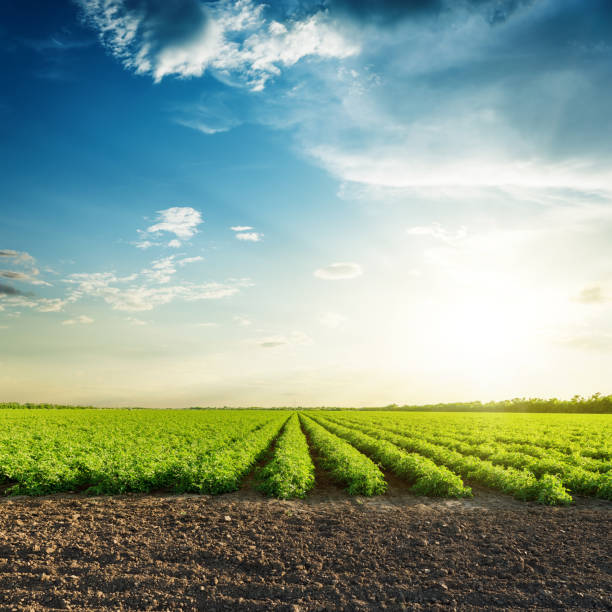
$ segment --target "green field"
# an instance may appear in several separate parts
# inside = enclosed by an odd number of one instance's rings
[[[351,494],[383,495],[387,487],[385,473],[392,473],[406,481],[415,494],[444,497],[470,497],[474,486],[483,486],[523,500],[552,505],[570,505],[575,494],[612,500],[612,415],[586,414],[526,414],[366,411],[215,410],[35,409],[0,409],[0,489],[6,495],[83,491],[90,494],[162,491],[217,494],[237,490],[252,472],[254,486],[267,495],[283,498],[304,498],[316,484],[314,463]]]

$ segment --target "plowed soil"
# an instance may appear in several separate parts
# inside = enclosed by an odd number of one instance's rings
[[[0,499],[0,609],[151,610],[441,610],[464,609],[611,610],[612,589],[611,562],[612,504],[585,500],[570,508],[544,508],[481,491],[470,501],[443,501],[411,496],[394,482],[388,495],[378,499],[350,498],[334,487],[318,489],[306,501],[288,502],[268,500],[249,490],[219,497],[143,495],[92,498],[77,496]]]

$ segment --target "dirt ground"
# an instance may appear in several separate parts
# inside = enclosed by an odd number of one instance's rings
[[[90,498],[79,495],[0,499],[0,609],[149,610],[442,610],[463,609],[612,610],[611,539],[612,503],[584,499],[571,508],[544,508],[485,491],[477,491],[474,500],[448,501],[411,496],[402,484],[392,479],[389,494],[378,499],[351,498],[332,485],[320,487],[305,501],[290,502],[266,499],[251,489],[218,497],[196,496],[136,495]]]

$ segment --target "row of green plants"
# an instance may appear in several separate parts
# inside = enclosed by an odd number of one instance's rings
[[[307,416],[300,414],[300,420],[312,446],[316,451],[321,468],[330,474],[333,480],[346,486],[349,494],[370,496],[382,494],[386,491],[387,484],[379,467],[369,458],[360,452],[352,445],[336,436]]]
[[[433,496],[462,497],[470,495],[469,483],[486,485],[521,499],[559,505],[572,502],[571,493],[612,499],[612,469],[605,450],[610,431],[610,417],[597,415],[500,415],[404,414],[313,411],[302,412],[253,410],[204,411],[142,410],[46,410],[14,409],[0,411],[0,490],[6,493],[38,495],[62,491],[85,491],[98,494],[161,490],[217,494],[236,490],[259,462],[263,465],[255,471],[256,486],[267,495],[286,499],[304,497],[314,484],[313,450],[317,465],[352,494],[373,495],[384,493],[387,487],[381,467],[408,481],[414,493]],[[498,438],[510,437],[513,442],[500,442]],[[593,455],[577,453],[586,447]],[[558,446],[538,446],[540,441]],[[569,453],[563,444],[572,445]]]
[[[612,474],[596,472],[569,463],[557,455],[546,456],[540,458],[519,452],[506,449],[498,446],[471,444],[439,435],[432,437],[425,437],[426,441],[433,442],[456,451],[464,455],[473,455],[489,461],[494,464],[521,469],[527,469],[539,478],[547,474],[556,476],[569,491],[588,496],[595,496],[605,499],[612,499]]]
[[[451,449],[465,456],[474,456],[487,460],[496,465],[528,470],[539,479],[546,474],[556,476],[569,491],[584,495],[610,499],[612,492],[612,474],[610,470],[611,465],[609,461],[593,459],[576,454],[563,453],[555,449],[524,445],[514,445],[494,441],[482,443],[483,433],[461,434],[449,427],[443,429],[435,426],[407,427],[390,419],[372,418],[369,424],[396,433],[400,433],[410,438],[415,438]]]
[[[471,497],[471,489],[465,486],[461,478],[445,467],[436,465],[433,461],[425,457],[403,451],[393,444],[387,441],[338,424],[328,419],[316,418],[315,420],[329,431],[348,442],[353,446],[375,460],[381,465],[412,484],[411,490],[417,494],[440,497]]]
[[[245,474],[261,456],[289,416],[288,412],[274,414],[266,411],[256,411],[240,413],[192,413],[172,411],[132,411],[112,410],[46,411],[0,411],[0,483],[8,493],[38,495],[65,491],[85,491],[96,494],[105,493],[143,492],[160,489],[167,489],[174,492],[196,492],[217,493],[236,489]]]
[[[529,471],[495,465],[489,461],[473,456],[466,456],[437,444],[433,444],[414,437],[409,437],[383,429],[344,419],[338,422],[353,427],[373,437],[389,441],[403,449],[432,459],[436,464],[444,466],[468,480],[509,494],[520,500],[531,501],[549,505],[567,505],[574,501],[557,476],[545,475],[539,479]]]
[[[271,458],[257,474],[257,488],[266,495],[282,499],[299,498],[304,498],[313,487],[315,483],[315,468],[309,450],[308,444],[305,436],[301,429],[297,414],[293,414],[285,424],[283,430],[277,440]]]
[[[484,414],[465,413],[461,414],[447,413],[391,413],[379,411],[366,414],[352,413],[342,413],[348,418],[371,424],[391,423],[399,427],[407,434],[422,435],[425,431],[435,435],[445,435],[468,438],[470,442],[477,444],[487,443],[504,444],[524,444],[568,455],[574,455],[602,461],[609,465],[612,454],[612,419],[607,415],[564,415]]]

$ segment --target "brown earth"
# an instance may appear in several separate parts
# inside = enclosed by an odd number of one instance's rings
[[[306,501],[289,502],[265,499],[248,487],[237,493],[217,497],[144,495],[87,498],[79,495],[2,499],[0,503],[0,610],[49,609],[102,610],[372,610],[533,609],[612,610],[611,549],[612,503],[583,500],[572,508],[543,508],[479,490],[473,500],[447,501],[411,496],[402,483],[390,477],[390,492],[380,499],[350,498],[333,485],[318,488]]]

